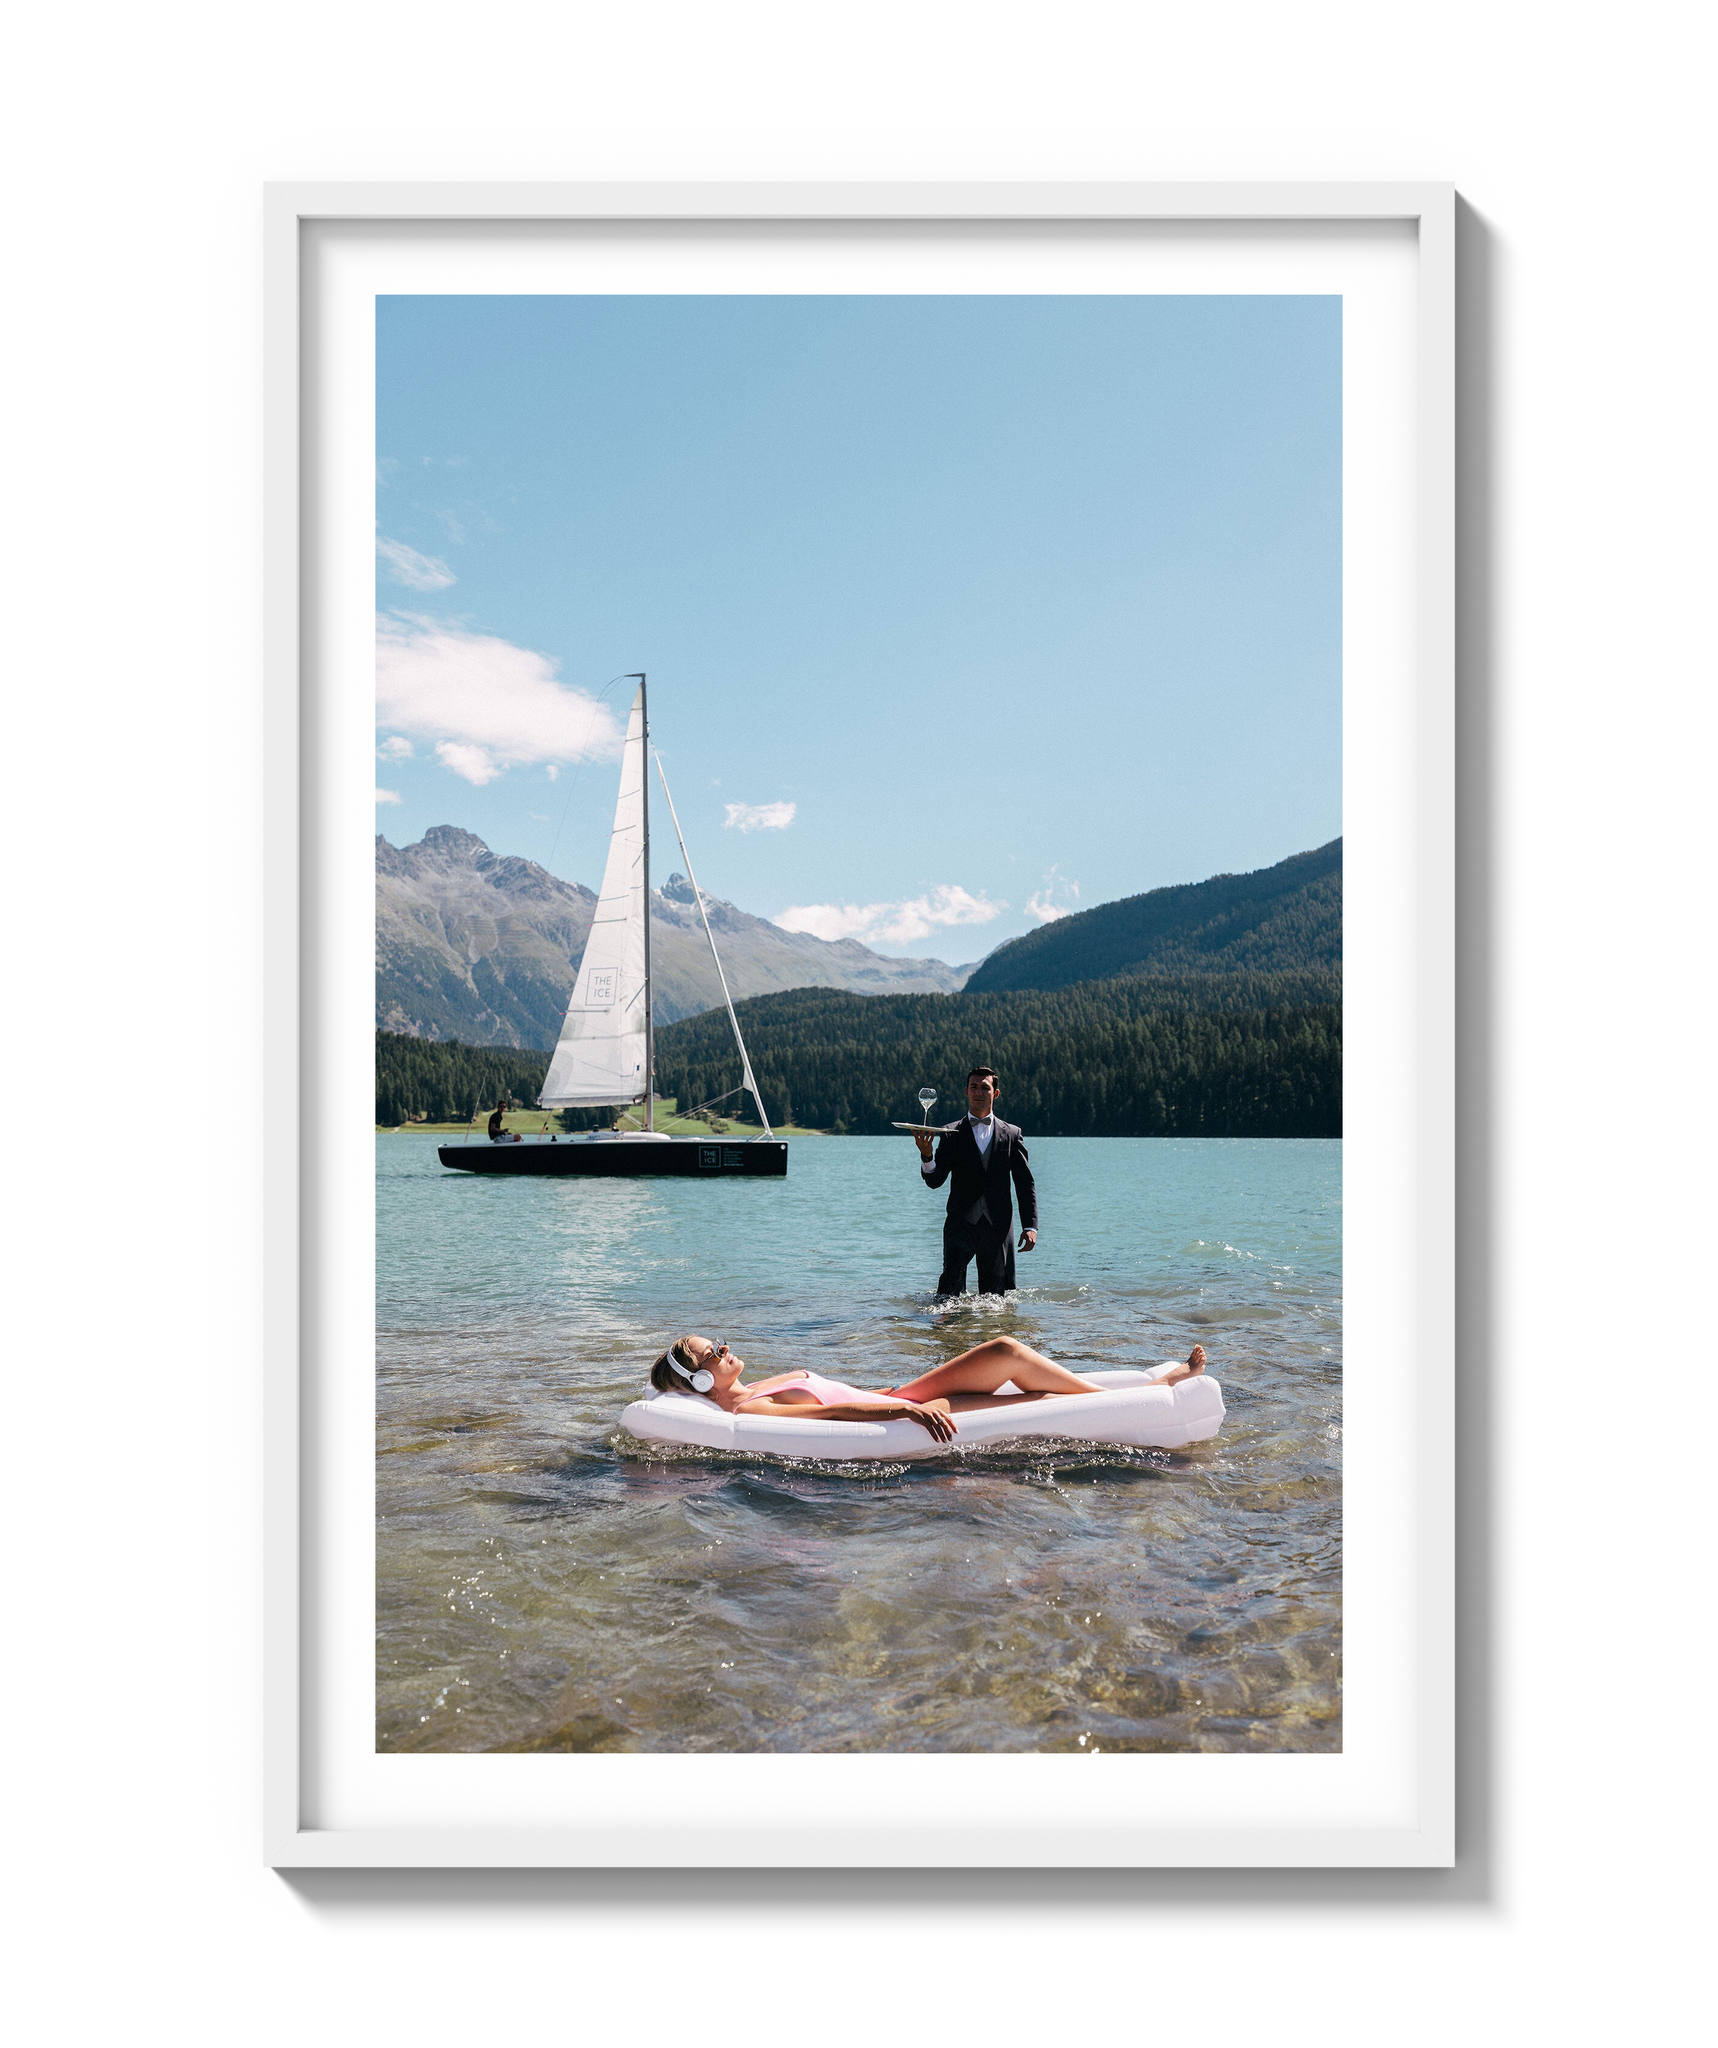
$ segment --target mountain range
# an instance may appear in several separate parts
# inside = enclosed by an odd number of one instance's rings
[[[417,844],[397,849],[379,834],[376,841],[376,1025],[387,1031],[482,1046],[551,1048],[555,1043],[595,908],[595,893],[522,858],[494,854],[478,836],[453,825],[432,827]],[[972,968],[929,959],[891,959],[852,940],[829,941],[785,930],[704,892],[704,902],[735,999],[791,988],[820,987],[879,994],[947,993],[961,988]],[[718,1006],[721,992],[690,883],[677,873],[651,894],[652,1007],[660,1025]]]
[[[819,988],[874,995],[1047,991],[1119,977],[1218,980],[1312,976],[1297,1000],[1339,1001],[1342,952],[1342,843],[1341,838],[1263,869],[1145,892],[1070,915],[1000,945],[976,965],[952,967],[936,959],[890,959],[851,939],[832,942],[785,930],[706,893],[704,899],[735,1000],[793,989]],[[595,894],[525,859],[496,854],[469,831],[443,824],[403,849],[376,838],[376,1025],[382,1030],[473,1045],[547,1049],[554,1045],[594,911]],[[654,1011],[663,1026],[719,1006],[722,997],[689,881],[675,873],[651,896]],[[1213,994],[1196,1006],[1224,1007]]]

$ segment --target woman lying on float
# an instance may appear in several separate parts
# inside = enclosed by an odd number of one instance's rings
[[[1113,1392],[1109,1385],[1074,1374],[1009,1336],[989,1340],[903,1385],[876,1391],[857,1388],[804,1369],[748,1384],[743,1380],[744,1363],[723,1344],[692,1334],[680,1338],[654,1363],[649,1380],[658,1393],[699,1393],[729,1415],[793,1417],[798,1420],[859,1421],[912,1420],[939,1442],[948,1443],[958,1432],[955,1413],[1020,1407],[1060,1396]],[[1197,1343],[1185,1363],[1155,1379],[1156,1386],[1169,1387],[1205,1372],[1206,1353]],[[1018,1391],[1005,1395],[997,1391],[1008,1384]]]

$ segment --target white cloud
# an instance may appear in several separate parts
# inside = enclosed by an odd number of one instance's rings
[[[376,550],[394,581],[410,588],[423,591],[435,591],[450,587],[457,579],[447,564],[439,558],[425,556],[404,543],[377,536]]]
[[[377,750],[378,758],[390,760],[402,760],[414,757],[414,750],[411,742],[400,735],[393,735],[384,740]]]
[[[552,782],[558,778],[559,769],[556,764],[550,763],[546,769],[546,775],[548,780]]]
[[[398,793],[376,786],[375,791],[375,801],[376,805],[389,804],[398,804],[403,800]]]
[[[439,742],[436,747],[436,754],[442,765],[476,786],[484,786],[506,771],[483,746],[452,742]]]
[[[881,904],[866,906],[824,904],[790,906],[772,921],[782,928],[792,932],[805,932],[825,940],[868,935],[872,927],[887,914],[891,906]]]
[[[744,834],[766,829],[773,830],[785,829],[795,818],[797,807],[794,802],[777,802],[758,805],[728,803],[725,808],[724,828],[736,828]]]
[[[625,734],[612,712],[584,691],[560,684],[554,660],[506,641],[428,618],[391,616],[377,621],[377,721],[380,726],[433,745],[441,764],[480,787],[511,768],[617,756]]]
[[[1026,900],[1025,910],[1041,923],[1047,923],[1070,915],[1076,907],[1080,892],[1079,883],[1061,878],[1058,866],[1053,865],[1044,878],[1043,886]]]
[[[809,933],[825,940],[854,938],[868,945],[906,945],[929,936],[938,927],[987,924],[1007,908],[1006,903],[990,900],[981,892],[975,895],[959,885],[941,884],[925,895],[908,901],[863,905],[792,905],[772,921],[785,930]]]

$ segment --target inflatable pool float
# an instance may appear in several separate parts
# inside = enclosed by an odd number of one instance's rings
[[[661,1393],[633,1402],[622,1412],[622,1426],[645,1441],[720,1450],[839,1461],[924,1459],[956,1451],[1035,1437],[1175,1450],[1216,1436],[1225,1413],[1219,1385],[1208,1371],[1168,1387],[1156,1383],[1177,1364],[1171,1361],[1150,1369],[1094,1372],[1081,1375],[1101,1384],[1102,1392],[1052,1397],[1028,1405],[957,1413],[957,1435],[951,1445],[938,1444],[919,1424],[898,1417],[880,1421],[828,1420],[768,1415],[731,1415],[697,1394]],[[1016,1392],[1011,1382],[999,1392]]]

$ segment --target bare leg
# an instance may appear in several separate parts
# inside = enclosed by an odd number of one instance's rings
[[[891,1390],[905,1399],[921,1402],[960,1394],[990,1395],[1010,1380],[1025,1395],[1071,1394],[1101,1391],[1099,1384],[1079,1377],[1011,1337],[996,1338],[978,1346],[906,1384]]]
[[[994,1395],[998,1387],[1011,1381],[1025,1398],[1037,1399],[1050,1395],[1105,1391],[1101,1384],[1076,1375],[1010,1337],[1001,1337],[982,1344],[904,1385],[886,1390],[917,1402],[946,1397]],[[1155,1383],[1167,1387],[1204,1372],[1206,1365],[1204,1346],[1195,1344],[1186,1362]]]

